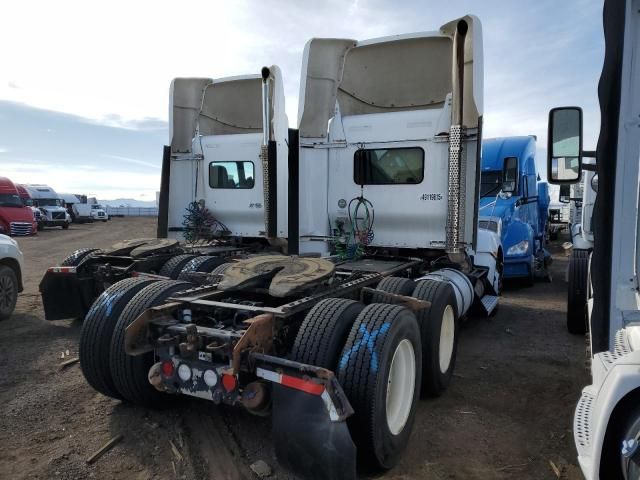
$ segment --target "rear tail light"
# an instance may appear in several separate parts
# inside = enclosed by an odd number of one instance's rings
[[[222,382],[224,387],[227,392],[232,392],[237,386],[237,380],[235,376],[233,375],[228,375],[224,374],[222,378]]]
[[[167,360],[168,361],[163,361],[161,366],[162,372],[165,377],[172,377],[174,373],[175,369],[175,368],[172,362]]]

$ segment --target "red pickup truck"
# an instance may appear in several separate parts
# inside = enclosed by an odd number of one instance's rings
[[[37,224],[34,217],[33,211],[28,207],[24,205],[22,200],[14,183],[9,179],[5,177],[0,177],[0,234],[15,236],[23,236],[37,234]]]

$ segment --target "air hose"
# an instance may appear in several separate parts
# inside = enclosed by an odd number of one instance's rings
[[[349,259],[358,259],[364,255],[366,247],[372,242],[374,237],[373,226],[375,218],[375,211],[372,203],[364,197],[361,192],[361,195],[352,199],[348,205],[348,210],[350,229],[346,238],[346,244],[343,238],[338,234],[334,240],[335,251],[339,258],[344,260]],[[363,215],[361,218],[357,215]]]

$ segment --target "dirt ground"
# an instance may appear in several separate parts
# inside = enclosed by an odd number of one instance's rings
[[[274,456],[269,419],[252,416],[234,408],[217,407],[204,401],[185,399],[176,409],[153,411],[126,405],[98,394],[86,384],[78,364],[60,369],[62,361],[77,356],[80,321],[45,322],[37,286],[45,269],[61,261],[70,251],[87,246],[104,247],[126,238],[155,236],[155,218],[121,219],[108,222],[71,226],[70,230],[48,229],[33,238],[18,239],[25,256],[25,291],[21,294],[15,314],[0,328],[0,438],[0,478],[15,479],[218,479],[255,478],[248,465],[263,459],[273,470],[272,479],[296,478],[279,467]],[[555,466],[566,479],[580,479],[571,432],[573,408],[588,377],[584,367],[585,351],[584,338],[569,335],[565,329],[566,289],[564,274],[567,262],[559,248],[554,248],[553,283],[538,283],[532,288],[510,286],[505,290],[497,315],[488,319],[470,319],[462,329],[454,382],[441,398],[420,401],[411,441],[399,465],[379,479],[556,479]],[[123,440],[91,465],[85,461],[108,440],[121,433]]]

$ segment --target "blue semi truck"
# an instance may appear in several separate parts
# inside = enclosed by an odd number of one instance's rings
[[[535,136],[517,136],[483,140],[481,166],[480,216],[480,225],[499,232],[502,240],[503,277],[507,279],[512,278],[523,278],[527,284],[533,284],[537,276],[549,278],[546,268],[551,258],[545,247],[548,218],[549,198],[548,183],[540,182],[535,160],[536,140]]]

